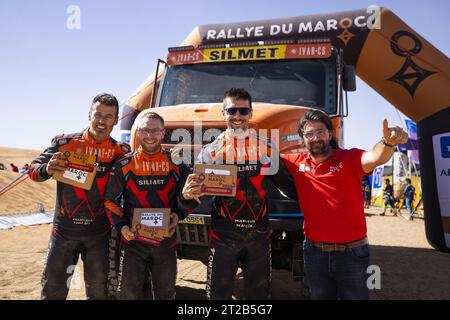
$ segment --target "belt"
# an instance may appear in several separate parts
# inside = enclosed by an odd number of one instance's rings
[[[334,251],[345,251],[345,250],[354,248],[359,247],[363,245],[369,244],[368,238],[366,236],[365,238],[353,242],[345,243],[330,243],[318,242],[308,239],[315,247],[317,247],[323,251],[329,252]]]

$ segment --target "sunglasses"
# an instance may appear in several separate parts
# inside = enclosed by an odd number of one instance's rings
[[[225,112],[229,115],[235,115],[239,110],[239,114],[244,116],[248,115],[251,111],[251,109],[249,108],[236,108],[233,107],[225,109]]]

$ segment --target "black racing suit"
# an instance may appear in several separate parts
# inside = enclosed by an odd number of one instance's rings
[[[92,187],[89,191],[57,181],[57,194],[53,226],[45,265],[43,274],[41,299],[65,299],[68,293],[71,279],[80,255],[84,263],[84,276],[87,299],[107,299],[107,274],[109,269],[108,250],[110,230],[110,224],[104,212],[104,195],[111,168],[114,160],[130,150],[129,146],[110,138],[102,142],[96,142],[86,129],[83,133],[57,135],[52,141],[51,146],[32,162],[31,169],[29,173],[30,178],[35,181],[44,181],[52,177],[46,172],[46,166],[54,153],[59,152],[70,151],[88,155],[96,155],[98,166],[95,180]]]
[[[176,212],[181,220],[184,216],[184,210],[194,209],[198,203],[194,200],[187,201],[182,198],[181,191],[188,174],[187,168],[183,165],[177,166],[172,161],[169,153],[162,150],[158,154],[149,155],[140,148],[138,150],[127,154],[116,161],[107,188],[105,205],[107,209],[107,215],[119,233],[124,225],[131,226],[134,208],[171,208],[171,212]],[[143,299],[147,297],[143,289],[149,270],[151,274],[151,282],[154,299],[175,299],[176,263],[176,234],[159,242],[157,241],[139,237],[135,240],[129,241],[121,237],[120,255],[118,271],[119,278],[118,293],[118,299]]]
[[[268,200],[267,193],[271,184],[280,190],[291,199],[297,199],[295,188],[292,178],[284,166],[283,162],[279,160],[279,155],[274,153],[267,141],[247,131],[244,139],[236,139],[228,130],[223,133],[212,143],[205,146],[199,156],[199,161],[203,163],[216,164],[234,164],[238,166],[237,189],[235,197],[213,197],[213,205],[211,215],[211,228],[209,240],[209,250],[206,293],[208,299],[231,299],[237,270],[240,265],[244,274],[244,299],[270,299],[271,263],[271,232],[269,228],[268,211]],[[271,168],[270,172],[262,172]]]

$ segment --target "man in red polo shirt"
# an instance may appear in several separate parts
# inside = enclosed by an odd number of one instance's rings
[[[299,134],[309,153],[282,154],[283,161],[293,177],[304,216],[304,230],[305,234],[304,251],[305,272],[310,289],[312,299],[369,299],[367,284],[367,268],[369,264],[369,250],[364,212],[364,202],[361,190],[361,180],[364,175],[371,172],[375,167],[388,161],[394,153],[396,145],[407,141],[408,135],[399,127],[389,128],[386,119],[383,123],[382,139],[369,151],[357,149],[340,149],[333,137],[331,120],[327,114],[317,110],[311,110],[299,121]]]

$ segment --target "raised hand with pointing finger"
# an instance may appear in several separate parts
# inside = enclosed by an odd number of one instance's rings
[[[382,137],[381,141],[376,144],[371,150],[364,153],[361,158],[361,164],[363,169],[366,173],[370,173],[373,169],[379,165],[386,163],[392,156],[395,151],[398,144],[403,144],[407,142],[408,138],[408,134],[401,128],[397,126],[393,127],[388,127],[388,121],[384,118],[382,128]]]
[[[408,138],[408,134],[401,128],[397,126],[395,127],[388,127],[388,123],[387,119],[383,119],[383,135],[382,142],[387,146],[394,147],[398,144],[403,144],[407,142]]]

